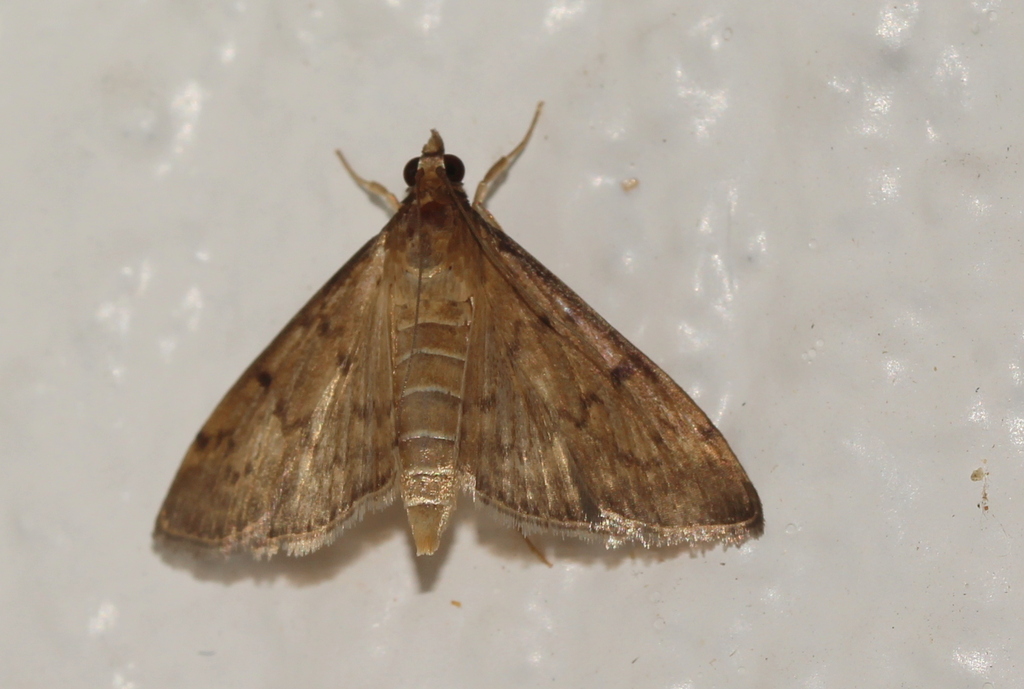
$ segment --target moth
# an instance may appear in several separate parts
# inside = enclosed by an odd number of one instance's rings
[[[154,537],[232,552],[308,554],[328,543],[345,527],[401,497],[418,556],[436,552],[461,490],[498,511],[515,528],[602,539],[609,547],[632,541],[649,547],[679,544],[738,543],[761,532],[763,520],[759,496],[723,436],[682,388],[505,233],[483,205],[492,186],[525,147],[540,115],[541,103],[522,142],[487,171],[471,204],[463,188],[464,164],[446,151],[437,130],[403,172],[409,191],[401,202],[381,185],[358,177],[339,151],[339,158],[357,183],[395,210],[392,219],[321,288],[232,386],[192,442],[158,515]]]

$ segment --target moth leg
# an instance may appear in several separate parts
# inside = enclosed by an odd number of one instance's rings
[[[544,554],[530,539],[520,528],[519,533],[533,554],[544,564],[549,568],[553,568],[552,563],[546,558]]]
[[[358,185],[366,192],[376,197],[389,208],[396,213],[400,207],[398,199],[388,189],[378,182],[367,180],[357,174],[349,164],[340,150],[335,149],[336,154],[347,171]]]
[[[537,104],[536,110],[528,130],[522,140],[511,152],[494,163],[479,184],[472,205],[477,208],[481,207],[485,201],[495,180],[503,174],[526,146],[530,138],[541,113],[543,101]]]

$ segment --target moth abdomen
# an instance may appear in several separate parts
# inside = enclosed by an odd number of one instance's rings
[[[434,552],[455,503],[457,482],[455,474],[466,362],[468,357],[469,337],[472,309],[470,302],[445,299],[424,299],[424,282],[429,287],[430,279],[419,281],[417,285],[418,302],[396,308],[395,353],[393,379],[397,409],[395,419],[399,450],[401,489],[418,552]]]

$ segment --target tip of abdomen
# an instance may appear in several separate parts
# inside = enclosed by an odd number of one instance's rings
[[[416,547],[417,555],[431,555],[438,549],[441,535],[446,527],[450,511],[449,507],[440,505],[426,504],[407,507],[407,515]]]

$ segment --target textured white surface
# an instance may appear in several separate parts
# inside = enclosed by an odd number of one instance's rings
[[[48,0],[0,7],[0,386],[0,686],[90,687],[1015,687],[1024,681],[1023,567],[1024,349],[1021,164],[1024,141],[1024,14],[1010,2],[494,2],[452,1],[67,3]],[[724,431],[763,496],[768,529],[759,542],[700,555],[604,551],[541,540],[555,567],[543,567],[516,536],[466,504],[438,557],[417,562],[399,510],[372,517],[325,551],[305,559],[196,565],[163,558],[150,547],[151,522],[188,443],[226,388],[310,294],[387,220],[342,171],[331,151],[340,145],[360,172],[401,192],[401,168],[437,126],[473,182],[521,136],[539,99],[548,101],[537,135],[489,206],[506,229],[688,389]]]

